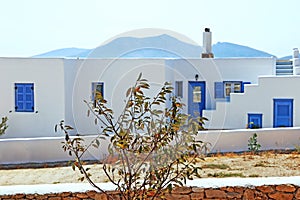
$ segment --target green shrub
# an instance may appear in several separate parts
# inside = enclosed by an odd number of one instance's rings
[[[260,150],[261,146],[258,142],[257,139],[257,135],[255,132],[252,137],[249,138],[248,143],[248,150],[249,150],[254,153],[256,153]]]

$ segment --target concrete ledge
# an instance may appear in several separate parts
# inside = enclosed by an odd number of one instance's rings
[[[278,149],[285,150],[295,149],[295,147],[300,145],[300,127],[292,127],[290,128],[275,128],[253,129],[248,129],[226,130],[221,130],[203,131],[199,132],[198,139],[207,142],[211,143],[211,152],[215,153],[218,152],[239,152],[248,150],[248,139],[256,132],[258,136],[258,143],[261,144],[261,150],[274,150]]]
[[[284,199],[289,200],[296,199],[300,199],[300,177],[271,177],[269,178],[226,178],[218,179],[214,178],[202,179],[198,179],[188,182],[186,187],[175,188],[171,193],[165,193],[166,200],[181,199],[189,200],[202,199],[245,199],[249,200],[260,199]],[[82,199],[107,199],[105,194],[94,191],[92,187],[88,184],[55,184],[53,185],[43,185],[11,186],[0,186],[0,199],[34,199],[64,199],[69,198],[81,200]],[[102,189],[107,190],[109,194],[113,196],[114,199],[119,199],[119,192],[113,191],[115,186],[110,183],[101,183],[103,184],[98,184]],[[211,184],[206,183],[212,183],[217,184],[213,188]]]
[[[39,138],[27,138],[5,139],[0,139],[0,164],[8,164],[31,163],[56,162],[57,161],[67,161],[73,159],[68,154],[68,153],[63,151],[62,146],[62,142],[64,141],[64,137],[43,137]],[[108,142],[104,140],[100,140],[100,146],[98,149],[91,147],[83,159],[90,160],[94,160],[103,158],[107,154],[107,150]],[[85,144],[90,144],[88,143],[98,136],[94,135],[92,136],[84,136]]]

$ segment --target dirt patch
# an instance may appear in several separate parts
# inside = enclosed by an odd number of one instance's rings
[[[221,154],[215,154],[205,158],[203,162],[199,160],[198,165],[202,167],[201,176],[204,177],[264,177],[287,176],[300,176],[300,154],[297,152],[284,153],[268,152],[264,152],[257,155],[252,155],[248,153],[237,154],[233,153]],[[42,164],[37,165],[36,168],[22,168],[22,166],[18,167],[22,169],[4,169],[2,165],[0,172],[0,185],[48,184],[67,183],[77,183],[81,182],[79,179],[81,175],[78,170],[73,171],[70,166],[62,166],[67,164],[65,163],[59,163],[55,165]],[[95,182],[109,182],[103,172],[101,164],[89,164],[91,176]]]

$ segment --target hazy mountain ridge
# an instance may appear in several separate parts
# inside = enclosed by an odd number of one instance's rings
[[[121,37],[113,40],[106,44],[93,49],[69,48],[59,49],[34,56],[32,57],[41,58],[114,58],[114,57],[131,58],[200,58],[202,50],[201,46],[191,44],[187,43],[165,34],[162,35],[142,38],[128,37]],[[216,58],[231,57],[271,57],[272,55],[266,52],[245,46],[226,42],[218,42],[211,47]]]
[[[186,43],[179,40],[166,34],[162,35],[144,38],[124,37],[118,38],[105,45],[95,48],[88,57],[94,58],[109,57],[156,57],[154,58],[161,57],[196,57],[201,50],[201,47]]]
[[[245,46],[231,43],[227,42],[219,42],[215,44],[214,44],[212,48],[213,54],[214,52],[215,57],[268,57],[275,56],[266,52],[252,48]]]

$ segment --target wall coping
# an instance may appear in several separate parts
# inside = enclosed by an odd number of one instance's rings
[[[274,185],[289,184],[296,185],[300,186],[300,176],[294,176],[290,177],[269,177],[247,178],[235,178],[237,177],[230,178],[204,178],[192,180],[188,180],[186,186],[190,187],[213,188],[218,188],[231,186],[233,187],[237,186],[246,187],[250,187],[266,185]],[[50,193],[73,192],[86,192],[92,190],[96,190],[90,184],[86,183],[69,183],[67,184],[50,184],[28,185],[20,185],[0,186],[0,195],[10,195],[22,193],[25,194],[46,194]],[[110,183],[97,183],[100,187],[107,191],[111,191],[115,189],[114,185]]]

